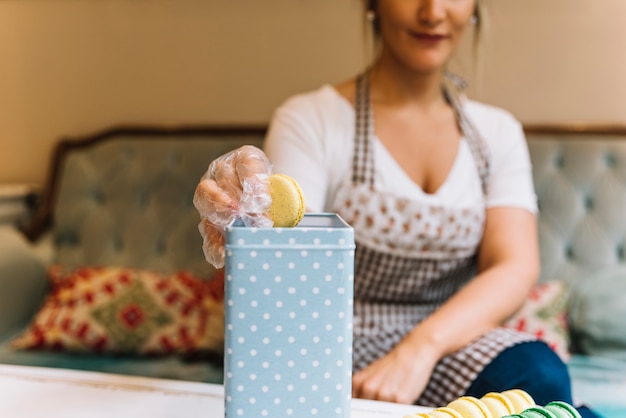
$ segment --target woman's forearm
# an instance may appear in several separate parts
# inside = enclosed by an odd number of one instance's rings
[[[519,209],[505,208],[489,209],[484,241],[479,252],[479,274],[434,313],[417,326],[406,338],[420,345],[430,344],[443,356],[459,349],[489,330],[499,325],[517,311],[522,306],[538,276],[539,270],[538,252],[536,238],[536,221],[533,214]]]

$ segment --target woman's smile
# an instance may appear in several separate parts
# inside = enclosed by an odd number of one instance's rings
[[[442,34],[422,32],[409,32],[412,38],[416,39],[418,41],[422,44],[428,46],[434,46],[438,45],[443,41],[449,39],[449,35]]]
[[[379,33],[382,49],[380,61],[392,60],[395,64],[410,70],[426,74],[442,73],[457,49],[458,44],[474,13],[476,6],[475,0],[449,2],[438,0],[425,1],[383,0],[375,2],[376,8],[372,10]]]

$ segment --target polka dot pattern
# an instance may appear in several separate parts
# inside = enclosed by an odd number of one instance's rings
[[[225,404],[227,417],[287,417],[297,415],[301,417],[350,417],[352,355],[352,314],[354,247],[353,230],[334,215],[327,215],[335,220],[329,226],[307,227],[307,214],[299,227],[259,229],[234,227],[227,231],[226,259],[225,376]]]

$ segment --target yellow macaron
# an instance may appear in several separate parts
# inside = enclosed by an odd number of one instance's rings
[[[305,202],[303,194],[297,182],[291,177],[284,174],[272,174],[269,178],[270,193],[272,201],[269,213],[275,227],[295,227],[302,220],[305,210]]]
[[[484,405],[486,405],[494,417],[500,417],[508,415],[513,414],[515,409],[511,401],[505,396],[500,393],[496,392],[491,392],[486,394],[482,397],[480,399]]]
[[[461,413],[464,418],[493,418],[493,417],[489,409],[478,399],[474,397],[470,396],[463,396],[449,403],[447,407],[455,410]]]
[[[512,389],[502,392],[501,394],[509,399],[514,408],[513,414],[514,413],[518,414],[528,408],[536,406],[535,402],[531,395],[525,391],[520,389]]]
[[[430,418],[464,418],[464,417],[461,413],[454,409],[447,407],[442,407],[432,410],[429,414]]]

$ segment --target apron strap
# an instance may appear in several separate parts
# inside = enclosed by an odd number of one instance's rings
[[[444,86],[443,91],[447,101],[450,103],[454,110],[457,122],[466,139],[471,152],[477,165],[477,168],[481,183],[483,194],[486,195],[487,191],[490,168],[490,160],[489,151],[486,143],[482,135],[464,111],[462,104],[459,99],[452,94],[448,88]]]
[[[373,142],[370,135],[373,131],[373,120],[370,106],[368,72],[366,71],[358,76],[356,83],[355,109],[356,117],[355,143],[353,159],[352,180],[352,184],[367,184],[373,189],[374,182]]]
[[[369,91],[368,70],[358,76],[356,82],[355,112],[356,114],[355,143],[353,160],[352,179],[352,184],[367,184],[373,188],[374,183],[373,135],[373,116],[370,103]],[[471,152],[476,162],[483,192],[486,196],[489,174],[490,158],[486,143],[480,132],[466,115],[460,101],[452,94],[445,84],[442,88],[446,99],[453,108],[457,123],[468,143]]]

